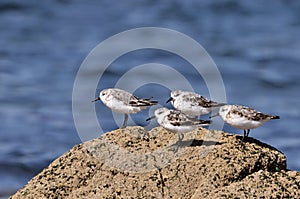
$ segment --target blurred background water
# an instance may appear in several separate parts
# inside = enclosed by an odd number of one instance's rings
[[[0,197],[4,198],[13,193],[56,158],[81,141],[76,131],[72,116],[72,89],[75,77],[80,65],[88,54],[98,43],[115,34],[128,29],[147,26],[156,26],[174,29],[190,36],[202,45],[214,60],[220,71],[225,85],[228,102],[246,105],[268,113],[281,115],[281,120],[270,122],[259,128],[252,131],[250,135],[279,149],[287,156],[288,168],[300,171],[300,136],[297,125],[300,117],[300,77],[300,39],[300,1],[278,1],[268,0],[262,1],[220,1],[177,1],[138,1],[114,2],[107,0],[88,0],[84,1],[76,0],[37,1],[33,0],[0,0],[0,175]],[[185,61],[170,53],[152,50],[142,50],[125,55],[113,63],[99,84],[99,90],[106,87],[113,87],[117,80],[130,68],[137,65],[152,62],[162,63],[171,66],[181,67],[181,71],[195,85],[199,80]],[[156,85],[146,85],[135,91],[140,96],[147,97],[151,88],[151,95],[163,101],[167,99],[169,89]],[[106,132],[118,128],[112,119],[111,111],[97,103],[97,109],[102,115],[101,125]],[[138,115],[131,116],[138,125],[145,125],[146,121],[139,119],[149,116],[146,111]],[[206,87],[200,83],[198,92],[209,97]],[[226,125],[224,130],[235,133],[243,133]],[[172,82],[172,77],[164,74],[163,78],[169,78]],[[137,76],[136,83],[142,76]],[[90,99],[85,99],[90,103]]]

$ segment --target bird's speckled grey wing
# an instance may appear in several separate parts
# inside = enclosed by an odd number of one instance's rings
[[[116,100],[121,101],[128,105],[132,96],[133,96],[132,94],[126,91],[121,90],[117,89],[114,89],[118,92],[113,92],[111,93]]]
[[[175,126],[190,126],[204,124],[209,124],[210,122],[211,121],[199,120],[197,118],[193,118],[188,116],[184,114],[179,111],[173,110],[169,115],[168,113],[167,118],[170,123],[171,124]]]
[[[240,117],[244,117],[250,120],[257,121],[259,121],[264,120],[268,118],[272,118],[274,116],[266,114],[257,111],[251,108],[242,106],[234,106],[234,107],[230,112],[230,114],[236,114],[240,116]]]
[[[209,100],[202,96],[201,95],[189,93],[190,94],[187,94],[183,96],[191,105],[192,106],[201,106],[206,108],[217,107],[224,105],[226,104],[220,103],[219,103]]]

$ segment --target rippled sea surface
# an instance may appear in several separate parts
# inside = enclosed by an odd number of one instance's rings
[[[117,33],[134,28],[149,26],[163,27],[179,31],[193,38],[203,46],[217,65],[224,82],[228,103],[248,105],[264,112],[280,115],[280,120],[270,122],[252,131],[250,135],[281,150],[287,157],[289,169],[300,171],[300,134],[298,128],[300,116],[300,11],[300,1],[294,1],[224,1],[139,1],[113,2],[108,0],[90,1],[49,0],[41,1],[1,0],[0,5],[0,173],[0,197],[5,198],[26,184],[26,182],[48,165],[52,161],[81,141],[76,131],[72,115],[72,90],[77,71],[85,58],[98,43]],[[130,53],[121,57],[110,66],[99,83],[98,90],[108,87],[113,87],[121,76],[130,69],[138,65],[153,62],[173,66],[195,85],[200,85],[195,90],[209,98],[209,94],[202,79],[196,76],[188,63],[171,53],[147,49]],[[157,85],[146,85],[135,91],[139,96],[150,97],[148,93],[163,103],[168,97],[168,88]],[[102,115],[99,119],[105,132],[117,128],[110,111],[99,102],[95,110]],[[132,116],[134,122],[140,125],[148,124],[142,119],[150,114],[146,111],[140,114]],[[160,74],[163,79],[174,83],[174,87],[181,84],[168,74]],[[146,77],[141,74],[131,81],[137,84]],[[225,125],[224,130],[234,133],[243,133]],[[88,123],[90,118],[86,118],[84,122]],[[88,104],[93,99],[86,99]]]

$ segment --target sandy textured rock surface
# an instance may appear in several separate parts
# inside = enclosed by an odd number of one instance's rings
[[[274,148],[251,138],[241,145],[241,136],[229,134],[219,131],[210,131],[201,128],[185,135],[183,143],[179,146],[174,144],[177,140],[177,135],[169,132],[160,127],[155,128],[148,132],[141,127],[128,127],[124,129],[120,129],[107,133],[99,138],[77,146],[53,162],[45,169],[14,195],[10,198],[137,198],[236,198],[271,197],[300,198],[300,172],[286,171],[286,159],[284,155]]]

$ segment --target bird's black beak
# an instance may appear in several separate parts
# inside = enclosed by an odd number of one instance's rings
[[[100,98],[100,97],[97,98],[91,102],[95,102],[101,99]]]
[[[165,102],[168,103],[174,99],[171,97]]]
[[[209,117],[210,118],[217,117],[215,116],[220,116],[220,114],[218,113],[214,115]]]
[[[155,118],[155,116],[152,116],[148,118],[145,120],[148,121]]]

